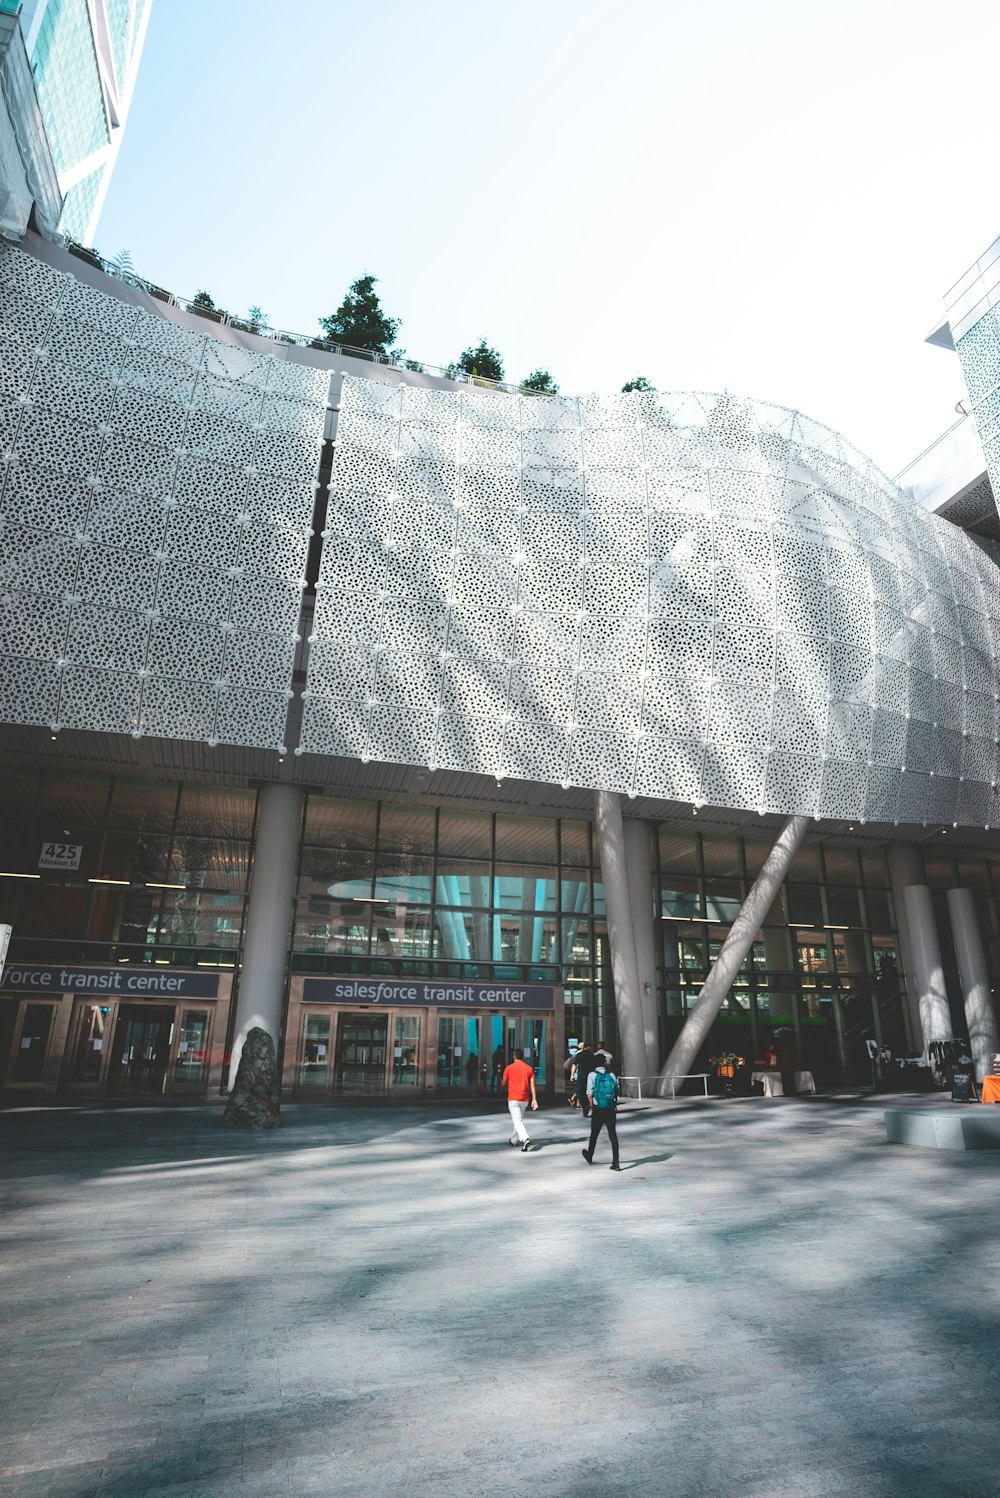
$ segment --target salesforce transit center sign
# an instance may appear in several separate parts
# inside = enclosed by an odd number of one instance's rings
[[[478,982],[450,984],[435,980],[427,981],[338,978],[305,978],[303,986],[303,1002],[346,1003],[392,1007],[428,1007],[510,1009],[550,1011],[555,1008],[556,988],[543,985],[501,985]]]

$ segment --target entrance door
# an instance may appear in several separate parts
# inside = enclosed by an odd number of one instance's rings
[[[412,1091],[416,1089],[420,1073],[420,1033],[421,1023],[419,1015],[404,1014],[395,1016],[393,1023],[393,1035],[391,1083],[393,1090],[402,1089]]]
[[[469,1091],[479,1090],[481,1074],[479,1032],[479,1017],[474,1015],[455,1014],[438,1011],[438,1045],[436,1069],[436,1085],[438,1089],[447,1088]]]
[[[107,1090],[115,1092],[163,1094],[165,1087],[174,1023],[174,1008],[122,1004],[119,1008],[113,1042]]]
[[[13,1084],[42,1086],[45,1063],[55,1009],[55,1005],[43,1003],[27,1003],[25,1007],[18,1046],[14,1055],[11,1080]]]
[[[456,1015],[438,1012],[437,1088],[461,1089],[467,1092],[497,1091],[498,1083],[493,1057],[502,1051],[504,1066],[513,1058],[515,1048],[523,1049],[525,1059],[535,1070],[538,1087],[545,1087],[548,1082],[547,1019],[510,1014]]]
[[[335,1092],[347,1095],[383,1095],[386,1090],[386,1069],[388,1026],[388,1015],[384,1013],[363,1014],[341,1013],[338,1019],[335,1072]]]
[[[182,1009],[181,1014],[177,1051],[172,1081],[172,1088],[204,1091],[207,1083],[210,1052],[211,1011],[207,1009]]]
[[[73,1045],[69,1053],[71,1065],[69,1079],[71,1083],[94,1087],[99,1085],[105,1060],[105,1054],[112,1017],[112,1006],[77,1000]]]

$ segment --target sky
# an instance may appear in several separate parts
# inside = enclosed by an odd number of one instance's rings
[[[1000,12],[995,0],[968,0],[959,8],[912,0],[503,0],[499,5],[446,0],[155,0],[127,131],[94,243],[107,256],[127,248],[138,272],[184,297],[204,288],[237,315],[259,304],[274,327],[312,334],[360,273],[376,274],[385,311],[404,320],[398,341],[414,357],[442,366],[483,336],[502,353],[508,379],[547,367],[566,395],[613,391],[639,373],[663,390],[728,390],[800,409],[842,432],[892,476],[955,421],[954,404],[965,393],[956,356],[923,342],[943,313],[942,296],[999,233],[995,104]]]

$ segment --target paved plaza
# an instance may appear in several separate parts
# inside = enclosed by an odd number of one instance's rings
[[[14,1107],[0,1117],[4,1185],[0,1488],[6,1498],[277,1498],[281,1495],[522,1495],[526,1498],[729,1498],[934,1498],[996,1494],[1000,1156],[886,1146],[880,1101],[844,1099],[626,1104],[620,1122],[623,1171],[613,1175],[603,1139],[592,1169],[581,1160],[582,1122],[565,1107],[543,1109],[531,1123],[537,1146],[528,1156],[507,1147],[507,1115],[497,1106],[287,1106],[277,1133],[236,1137],[217,1128],[221,1107]]]

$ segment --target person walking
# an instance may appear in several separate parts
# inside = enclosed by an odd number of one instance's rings
[[[492,1072],[490,1089],[494,1094],[499,1092],[501,1076],[505,1066],[506,1056],[502,1045],[498,1045],[492,1056]]]
[[[618,1095],[618,1078],[599,1057],[587,1080],[586,1091],[592,1107],[591,1131],[588,1147],[582,1150],[582,1154],[588,1165],[593,1164],[593,1156],[601,1129],[606,1127],[612,1151],[612,1163],[610,1167],[613,1171],[619,1171],[619,1147],[616,1126],[616,1111]]]
[[[502,1085],[507,1093],[507,1105],[515,1133],[509,1142],[512,1147],[520,1144],[521,1151],[525,1153],[530,1150],[530,1139],[524,1123],[524,1113],[529,1104],[532,1111],[537,1111],[538,1107],[534,1069],[525,1062],[523,1049],[517,1047],[514,1051],[514,1059],[502,1072]]]
[[[563,1064],[564,1072],[566,1076],[566,1091],[567,1101],[571,1107],[579,1107],[580,1103],[577,1093],[577,1079],[576,1052],[570,1050]]]
[[[575,1091],[579,1100],[583,1117],[590,1117],[591,1104],[587,1092],[587,1084],[589,1076],[595,1070],[596,1062],[595,1054],[588,1043],[584,1043],[582,1047],[577,1050],[575,1058],[576,1070]]]

